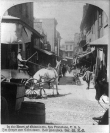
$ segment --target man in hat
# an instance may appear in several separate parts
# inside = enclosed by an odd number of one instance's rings
[[[28,66],[26,64],[27,60],[23,60],[22,57],[21,52],[21,48],[20,50],[19,48],[17,57],[18,61],[18,68],[24,69],[28,69]]]

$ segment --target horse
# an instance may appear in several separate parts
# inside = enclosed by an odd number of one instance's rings
[[[49,83],[50,81],[53,91],[53,96],[54,94],[54,83],[56,85],[56,89],[57,95],[59,95],[58,88],[58,83],[59,73],[61,61],[57,61],[56,59],[56,67],[55,68],[49,67],[51,68],[43,68],[39,70],[34,74],[32,78],[28,80],[28,81],[32,79],[33,79],[34,84],[39,85],[40,83],[40,96],[42,96],[42,89],[44,92],[46,96],[46,93],[43,87],[42,87],[45,83]]]

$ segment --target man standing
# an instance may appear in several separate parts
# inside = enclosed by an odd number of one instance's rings
[[[66,67],[64,63],[62,70],[63,77],[64,77],[66,72]]]

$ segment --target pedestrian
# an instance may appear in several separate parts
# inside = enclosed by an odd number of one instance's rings
[[[80,73],[81,74],[83,74],[83,66],[81,66]]]
[[[66,67],[64,63],[62,70],[63,77],[64,77],[66,72]]]
[[[62,77],[62,65],[60,65],[59,69],[59,73],[58,82],[60,82],[60,80]]]
[[[85,89],[89,89],[90,87],[90,83],[91,77],[93,72],[91,72],[91,68],[90,66],[83,76],[83,81],[84,79],[87,83],[87,88]]]
[[[68,66],[68,70],[69,74],[71,70],[70,67],[71,66]]]

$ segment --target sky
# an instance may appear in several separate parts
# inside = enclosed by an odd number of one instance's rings
[[[74,41],[74,34],[76,33],[80,33],[80,26],[82,18],[83,12],[83,5],[85,5],[81,3],[67,2],[53,2],[55,3],[51,2],[52,3],[46,2],[40,2],[38,3],[34,3],[34,17],[37,18],[54,18],[56,19],[58,23],[56,28],[57,30],[60,34],[62,39],[61,40],[61,45],[64,44],[65,41]]]

